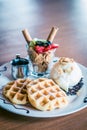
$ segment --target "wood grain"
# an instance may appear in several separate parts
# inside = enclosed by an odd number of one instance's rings
[[[61,46],[57,50],[55,55],[58,56],[65,56],[74,58],[76,61],[82,64],[87,67],[87,14],[87,4],[86,0],[82,1],[82,0],[78,1],[74,0],[52,0],[54,1],[46,0],[15,0],[16,1],[8,0],[0,0],[0,65],[12,60],[15,56],[16,54],[20,53],[22,57],[23,57],[27,56],[26,45],[27,44],[23,36],[21,31],[26,28],[28,29],[32,38],[36,38],[34,37],[46,39],[47,38],[49,33],[52,26],[56,26],[60,29],[59,30],[53,42],[58,44]],[[87,110],[86,108],[80,111],[70,115],[64,117],[52,118],[45,119],[35,118],[25,117],[14,114],[0,108],[0,130],[19,130],[19,129],[23,130],[27,129],[36,130],[71,130],[87,130]]]

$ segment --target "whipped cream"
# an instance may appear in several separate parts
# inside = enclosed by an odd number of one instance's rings
[[[64,57],[60,58],[58,62],[54,64],[54,65],[51,71],[50,77],[63,89],[68,92],[68,88],[72,88],[74,85],[78,84],[78,83],[82,77],[82,73],[81,70],[76,62],[72,59]]]

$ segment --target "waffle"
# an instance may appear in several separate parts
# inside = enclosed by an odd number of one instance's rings
[[[64,91],[60,89],[58,85],[56,85],[52,79],[43,78],[39,78],[39,79],[32,80],[27,86],[27,90],[29,102],[30,102],[32,106],[39,110],[40,110],[44,111],[49,110],[49,111],[54,109],[63,107],[68,104],[67,96]]]
[[[14,81],[12,81],[8,83],[7,84],[4,88],[3,91],[4,96],[9,99],[12,103],[17,104],[26,104],[28,100],[27,99],[26,85],[31,81],[31,80],[27,78],[28,79],[18,79]]]

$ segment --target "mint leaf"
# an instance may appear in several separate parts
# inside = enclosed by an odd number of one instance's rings
[[[33,40],[29,43],[29,47],[33,47],[33,49],[36,44],[36,42],[37,41]]]

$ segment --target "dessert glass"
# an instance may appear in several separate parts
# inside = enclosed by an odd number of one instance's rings
[[[59,46],[54,44],[53,45],[53,40],[58,30],[58,28],[54,27],[53,26],[47,38],[47,40],[39,39],[32,39],[29,33],[28,34],[28,30],[26,29],[22,31],[23,35],[24,36],[26,41],[27,41],[27,47],[29,58],[29,64],[30,74],[34,76],[39,77],[43,76],[44,77],[48,77],[48,75],[50,72],[53,62],[54,53],[56,49]]]
[[[30,67],[29,65],[30,70],[30,74],[36,77],[42,77],[40,76],[47,77],[48,77],[49,74],[53,64],[53,60],[54,54],[56,49],[50,50],[46,52],[40,53],[38,53],[31,47],[28,49],[29,61],[30,65],[29,63]]]

